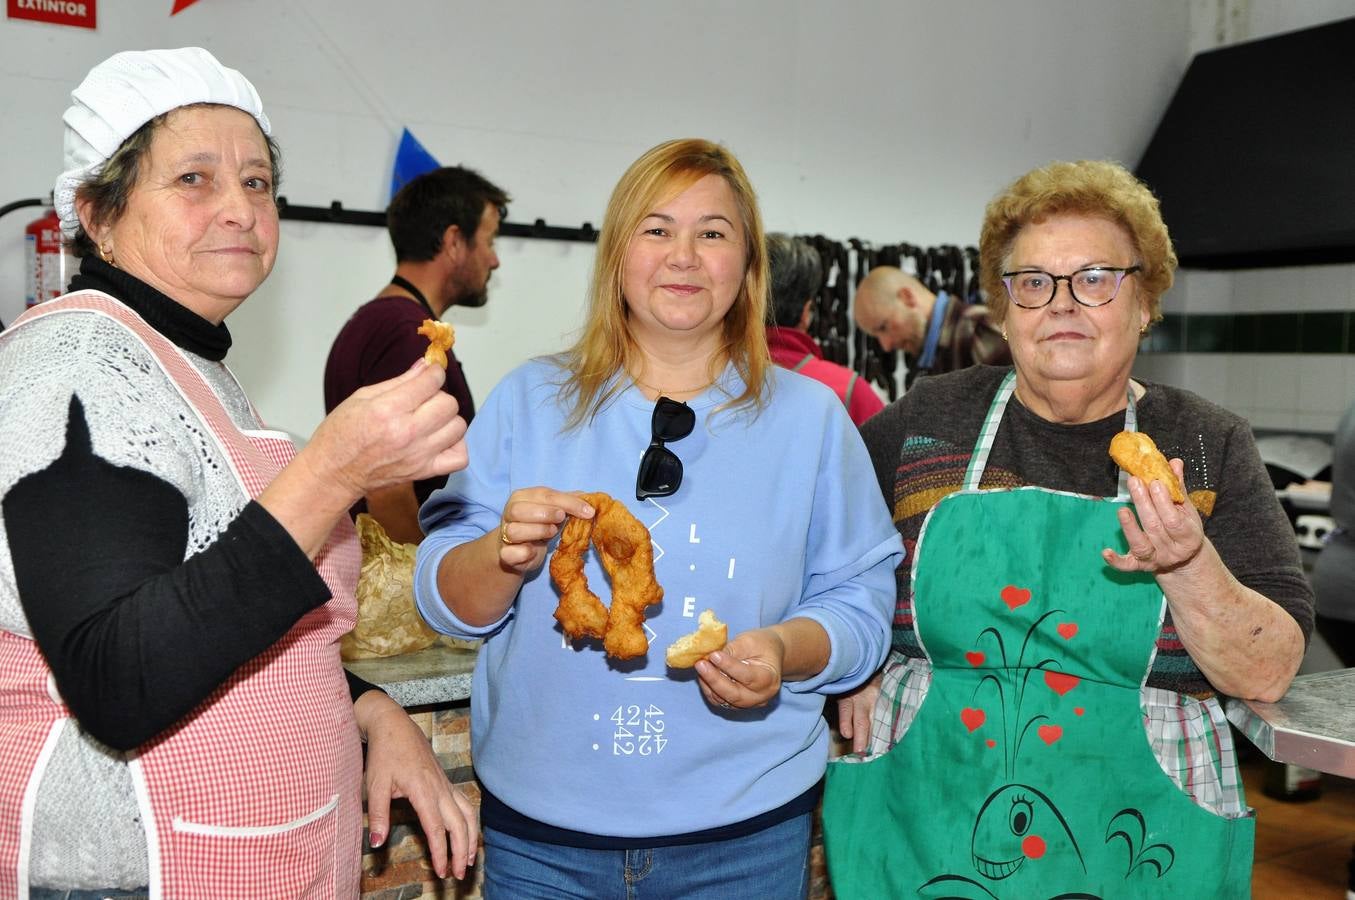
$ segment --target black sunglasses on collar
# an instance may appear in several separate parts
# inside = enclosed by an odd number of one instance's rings
[[[685,438],[692,432],[695,422],[694,412],[687,404],[661,396],[657,399],[651,422],[651,442],[641,458],[636,483],[636,499],[642,501],[649,497],[661,497],[673,495],[681,485],[683,474],[682,461],[664,444]]]

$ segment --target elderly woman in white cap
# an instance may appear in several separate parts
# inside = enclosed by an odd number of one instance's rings
[[[140,896],[231,898],[356,897],[361,846],[361,738],[367,741],[370,842],[378,846],[387,835],[389,798],[407,795],[419,813],[437,873],[462,875],[476,851],[476,814],[448,783],[421,732],[397,704],[370,686],[344,677],[336,642],[354,622],[358,550],[346,508],[372,489],[464,467],[463,425],[438,369],[421,362],[403,376],[359,391],[326,419],[303,450],[264,426],[222,361],[232,340],[223,320],[269,275],[278,245],[277,155],[258,96],[248,81],[199,48],[120,53],[91,70],[64,116],[67,169],[57,182],[56,205],[81,267],[67,295],[28,312],[0,340],[0,896]]]

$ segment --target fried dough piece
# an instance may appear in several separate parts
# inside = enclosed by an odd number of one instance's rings
[[[602,637],[607,655],[617,659],[628,659],[643,655],[649,649],[643,628],[645,607],[662,601],[663,591],[654,576],[652,546],[648,530],[629,511],[624,504],[602,492],[581,495],[596,511],[592,520],[570,518],[562,531],[561,540],[550,562],[551,576],[562,596],[554,616],[569,637]],[[611,581],[612,600],[609,611],[589,588],[584,571],[584,558],[590,538]]]
[[[455,338],[454,327],[447,323],[432,319],[425,319],[416,332],[427,337],[431,342],[424,355],[424,359],[430,364],[436,364],[446,370],[448,364],[448,358],[445,352],[453,346]]]
[[[549,565],[551,578],[562,594],[554,616],[560,623],[566,635],[572,639],[584,637],[604,638],[607,622],[607,611],[596,594],[590,590],[584,571],[584,557],[587,552],[593,528],[592,520],[571,518],[563,526],[560,541]]]
[[[1192,503],[1201,514],[1207,517],[1212,515],[1213,510],[1217,495],[1215,491],[1207,490],[1198,490],[1190,492],[1188,496]]]
[[[1177,503],[1183,503],[1186,498],[1182,487],[1166,459],[1149,436],[1141,432],[1121,431],[1110,442],[1109,455],[1122,469],[1142,480],[1145,485],[1155,480],[1161,482],[1169,490],[1172,500]]]
[[[728,638],[728,629],[726,624],[718,620],[711,609],[707,609],[699,615],[697,630],[681,637],[666,649],[666,664],[672,668],[690,668],[711,653],[724,647]]]

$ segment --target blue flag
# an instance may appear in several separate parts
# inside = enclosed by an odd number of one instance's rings
[[[411,133],[408,128],[404,128],[397,151],[393,169],[390,195],[392,199],[404,184],[423,173],[440,168],[440,164]]]

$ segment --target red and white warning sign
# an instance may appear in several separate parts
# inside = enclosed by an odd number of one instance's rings
[[[75,27],[96,28],[96,0],[7,0],[8,19],[25,19]]]

